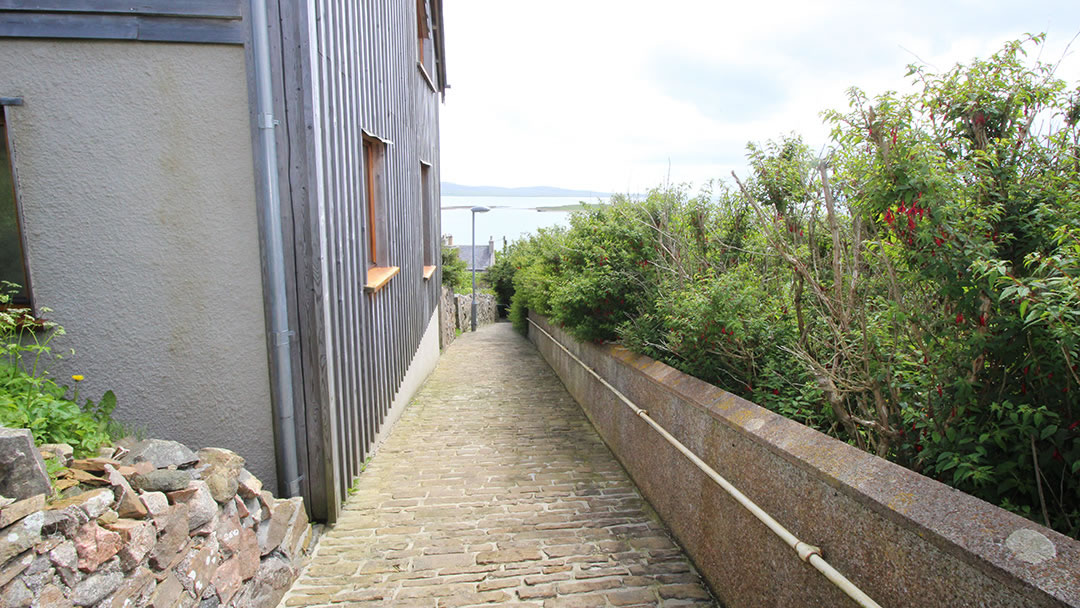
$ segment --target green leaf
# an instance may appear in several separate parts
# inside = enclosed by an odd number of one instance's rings
[[[1043,428],[1040,434],[1040,439],[1044,440],[1053,435],[1058,430],[1058,426],[1053,424]]]
[[[1021,301],[1019,308],[1019,313],[1022,320],[1025,316],[1028,305],[1028,300],[1025,299]]]

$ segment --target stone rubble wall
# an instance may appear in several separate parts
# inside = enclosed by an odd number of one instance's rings
[[[63,444],[41,446],[26,458],[32,439],[28,430],[0,429],[0,474],[29,468],[44,470],[42,455],[65,465],[52,488],[60,495],[48,501],[39,481],[5,487],[6,497],[0,497],[0,607],[27,608],[32,606],[113,608],[147,606],[156,608],[229,607],[273,608],[298,575],[312,543],[312,531],[301,498],[277,499],[244,468],[244,459],[227,449],[205,448],[196,453],[179,443],[161,440],[121,441],[119,447],[104,449],[100,457],[71,460],[71,448]],[[6,442],[19,448],[8,453]],[[14,460],[5,459],[9,453],[17,453]]]
[[[441,346],[444,350],[456,337],[456,330],[465,331],[471,331],[471,294],[453,294],[445,285],[442,289],[441,309],[440,316]],[[498,319],[498,314],[495,297],[489,294],[477,294],[477,326],[493,323]]]
[[[456,337],[457,320],[456,303],[454,294],[452,290],[445,286],[441,286],[440,301],[440,348],[445,349],[453,342]]]

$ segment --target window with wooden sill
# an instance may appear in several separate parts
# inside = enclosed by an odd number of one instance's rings
[[[364,187],[365,208],[367,215],[368,259],[369,263],[364,288],[366,293],[374,293],[381,290],[401,269],[389,263],[388,231],[385,183],[385,152],[386,142],[365,134],[363,141],[365,189]]]

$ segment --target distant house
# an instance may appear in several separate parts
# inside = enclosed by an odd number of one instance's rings
[[[0,276],[27,286],[20,297],[68,329],[53,346],[77,352],[52,367],[56,378],[82,374],[84,396],[116,390],[118,419],[153,436],[235,449],[259,477],[285,494],[304,496],[314,518],[332,520],[376,439],[433,368],[439,354],[439,102],[447,89],[441,0],[365,0],[361,2],[300,2],[256,0],[145,0],[138,2],[0,2],[0,150]]]
[[[477,272],[482,272],[486,270],[494,264],[496,252],[494,239],[490,237],[488,245],[460,245],[456,246],[452,244],[452,237],[448,235],[444,235],[443,240],[444,245],[453,249],[457,252],[458,258],[465,262],[467,270],[471,272],[473,269],[473,262],[475,258],[475,268]]]

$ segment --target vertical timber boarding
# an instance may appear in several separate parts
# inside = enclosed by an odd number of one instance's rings
[[[429,164],[433,205],[439,200],[438,102],[443,90],[441,0],[271,0],[275,70],[275,115],[281,122],[278,135],[283,204],[295,271],[291,307],[297,338],[295,347],[298,438],[304,496],[314,518],[333,522],[355,476],[359,473],[438,303],[439,272],[428,281],[423,278],[423,241],[439,242],[439,214],[432,211],[428,225],[423,225],[421,163]],[[384,164],[389,265],[400,266],[401,272],[376,294],[363,292],[369,260],[368,210],[364,203],[363,138],[365,134],[386,141]],[[418,66],[417,7],[427,5],[439,69],[430,74],[431,84]]]

